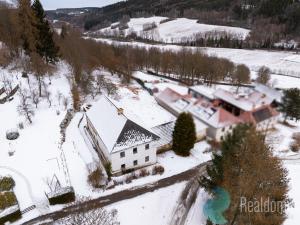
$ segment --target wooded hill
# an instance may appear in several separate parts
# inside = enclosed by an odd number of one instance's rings
[[[50,18],[63,20],[88,30],[108,26],[113,22],[119,21],[125,14],[131,17],[152,16],[152,15],[174,17],[185,17],[199,20],[200,22],[213,24],[224,25],[239,26],[259,30],[259,26],[269,27],[271,26],[273,30],[280,28],[280,32],[286,35],[300,36],[300,1],[298,0],[210,0],[130,0],[118,3],[101,8],[81,9],[85,12],[81,14],[70,14],[67,9],[46,12]]]

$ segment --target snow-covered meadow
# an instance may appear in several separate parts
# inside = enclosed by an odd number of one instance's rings
[[[245,39],[249,34],[250,30],[242,28],[225,26],[211,25],[199,23],[195,20],[184,18],[179,18],[169,21],[167,17],[149,17],[147,18],[131,18],[128,24],[128,28],[122,31],[125,35],[129,35],[134,32],[140,37],[146,37],[158,41],[166,43],[180,43],[187,40],[194,40],[197,35],[204,35],[210,33],[210,34],[226,32],[226,33],[230,34],[238,39]],[[110,27],[104,28],[94,33],[100,33],[107,36],[116,35],[116,33],[120,32],[119,28],[116,28],[119,23],[113,23]],[[151,29],[154,25],[156,26]]]

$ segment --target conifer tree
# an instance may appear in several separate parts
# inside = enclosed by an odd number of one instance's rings
[[[259,225],[282,225],[286,217],[286,210],[291,204],[291,199],[288,198],[288,182],[287,171],[282,165],[279,159],[273,156],[271,147],[265,141],[265,137],[260,133],[256,131],[255,127],[247,125],[239,125],[233,130],[232,134],[229,134],[221,144],[221,152],[214,157],[213,164],[207,168],[208,176],[201,177],[200,184],[209,192],[217,187],[225,188],[230,194],[231,204],[229,209],[226,212],[226,217],[228,224]],[[263,204],[259,211],[252,211],[246,207],[242,208],[241,202],[242,198],[251,203],[258,202]],[[278,206],[271,212],[267,210],[271,207],[270,204]]]
[[[35,16],[37,20],[36,26],[38,31],[37,36],[38,41],[36,46],[37,52],[41,57],[45,59],[47,63],[54,63],[57,61],[58,57],[59,49],[56,45],[53,39],[53,33],[48,22],[43,8],[42,5],[39,0],[34,0],[34,2],[32,6]]]
[[[188,113],[181,113],[177,119],[173,133],[173,149],[177,155],[188,156],[190,153],[190,151],[194,146],[196,139],[196,131],[195,126],[192,115]]]
[[[295,119],[296,121],[300,120],[300,89],[296,88],[291,88],[293,89],[284,90],[283,93],[283,97],[280,105],[279,106],[279,111],[283,113],[284,115],[285,120],[288,118]]]
[[[30,55],[31,53],[36,51],[36,47],[37,43],[36,37],[38,33],[36,26],[37,22],[36,18],[32,9],[31,8],[31,1],[29,0],[19,0],[18,5],[18,18],[20,30],[22,45],[24,50],[27,55]]]

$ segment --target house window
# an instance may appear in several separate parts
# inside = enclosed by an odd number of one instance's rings
[[[149,156],[146,156],[145,158],[145,162],[149,162]]]
[[[134,148],[133,150],[133,154],[137,154],[137,148]]]
[[[124,164],[122,164],[121,167],[122,170],[125,170],[126,169],[126,165]]]
[[[222,128],[222,132],[226,131],[225,130],[225,128]]]
[[[145,148],[147,151],[150,147],[150,145],[148,144],[147,145],[146,143]]]
[[[232,128],[232,124],[230,127],[230,130],[232,130],[233,126]]]
[[[133,165],[136,166],[138,165],[138,161],[136,160],[134,160]]]
[[[124,158],[125,156],[125,152],[120,152],[120,158]]]
[[[224,136],[221,136],[221,140],[222,142],[224,138],[222,137]]]

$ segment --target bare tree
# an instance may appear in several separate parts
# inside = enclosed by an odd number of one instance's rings
[[[46,83],[44,82],[43,81],[44,92],[44,96],[46,99],[49,105],[49,109],[52,105],[51,92],[50,92]]]
[[[1,82],[2,82],[4,88],[7,95],[10,94],[13,89],[13,84],[12,79],[11,79],[3,74],[2,74],[1,78]]]
[[[63,99],[62,102],[63,100],[63,104],[65,108],[65,110],[66,110],[69,104],[69,98],[64,96],[63,95]]]
[[[108,96],[112,96],[116,94],[117,93],[117,89],[116,85],[110,82],[106,83],[106,87],[105,85],[107,92]]]
[[[32,118],[34,115],[34,111],[32,106],[29,100],[30,100],[30,98],[26,89],[22,89],[20,88],[19,90],[20,102],[18,106],[17,105],[17,110],[19,114],[25,116],[25,118],[30,122],[28,123],[32,123]]]
[[[240,87],[242,84],[246,84],[250,82],[250,72],[249,68],[245,65],[243,64],[239,64],[241,65],[237,65],[236,69],[233,74],[233,81],[237,86],[237,92],[238,92]]]
[[[57,100],[60,106],[61,102],[62,98],[63,98],[63,94],[59,91],[57,91],[56,96]]]
[[[31,99],[34,104],[37,109],[38,107],[38,105],[40,101],[40,99],[38,91],[37,91],[33,89],[32,88],[30,92],[31,96]]]
[[[271,78],[271,70],[267,67],[266,66],[262,66],[259,70],[258,72],[256,81],[259,83],[266,85],[268,84]]]

